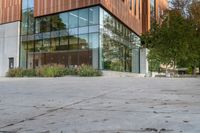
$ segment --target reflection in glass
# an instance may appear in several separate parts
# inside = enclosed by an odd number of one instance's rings
[[[79,47],[81,50],[86,49],[90,48],[89,47],[89,35],[87,34],[82,34],[84,35],[79,35]]]
[[[50,20],[50,16],[46,16],[48,17],[37,18],[36,21],[36,33],[47,32],[51,31],[50,30],[50,23],[51,25]]]
[[[69,28],[73,28],[78,27],[78,11],[73,11],[69,12]]]
[[[65,66],[75,66],[83,64],[91,64],[94,68],[111,70],[120,71],[128,71],[139,72],[139,56],[140,38],[134,33],[126,26],[113,16],[100,7],[96,6],[78,10],[72,11],[34,18],[33,15],[33,9],[27,9],[23,10],[21,32],[22,38],[20,58],[20,66],[26,68],[34,68],[39,67],[43,65],[54,64],[61,64]]]
[[[88,9],[80,9],[79,12],[79,27],[88,26],[88,17],[89,17],[88,13]]]
[[[60,18],[62,23],[60,27],[62,27],[59,29],[68,29],[69,28],[69,24],[68,20],[70,20],[68,18],[69,16],[67,12],[63,13],[60,13],[59,16]]]
[[[89,25],[95,25],[99,24],[99,7],[93,7],[89,8]]]
[[[69,36],[69,49],[71,50],[75,50],[79,49],[78,44],[78,36]]]

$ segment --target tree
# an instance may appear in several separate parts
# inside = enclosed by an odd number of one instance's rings
[[[173,10],[168,12],[168,16],[166,17],[161,25],[154,24],[149,32],[144,34],[142,37],[142,39],[146,47],[150,49],[149,57],[149,61],[155,60],[166,66],[166,71],[167,73],[167,68],[172,65],[175,70],[178,61],[185,55],[187,48],[187,37],[186,39],[188,33],[187,29],[190,25],[186,22],[184,17],[182,16],[180,12],[176,10]]]
[[[180,12],[184,15],[188,15],[188,8],[190,4],[192,1],[193,0],[172,0],[170,3],[171,9],[173,10],[177,10],[182,11]]]
[[[166,16],[161,24],[161,25],[154,24],[151,28],[150,31],[142,35],[142,41],[145,48],[146,46],[150,50],[148,58],[150,63],[158,63],[162,64],[166,66],[166,73],[168,66],[173,66],[174,71],[176,67],[190,67],[194,70],[198,65],[200,69],[200,10],[200,2],[197,0],[172,0],[172,9],[168,11]]]
[[[184,67],[191,67],[193,72],[193,74],[195,74],[195,70],[198,65],[200,71],[200,1],[198,0],[194,0],[189,4],[188,9],[187,19],[188,23],[191,23],[192,27],[189,29],[187,30],[190,30],[189,41],[190,39],[190,44],[188,48],[187,59],[183,60],[179,65],[183,65],[183,63],[183,62],[187,62],[188,63],[184,63],[185,64]]]

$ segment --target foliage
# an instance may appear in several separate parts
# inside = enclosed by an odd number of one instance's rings
[[[172,65],[175,70],[175,67],[182,63],[186,66],[196,66],[200,61],[200,50],[199,52],[200,46],[200,38],[199,33],[197,32],[194,21],[182,15],[180,11],[178,10],[170,10],[172,11],[168,11],[168,15],[167,16],[163,21],[161,25],[154,24],[150,31],[147,33],[143,34],[142,38],[143,46],[149,48],[150,52],[148,58],[150,62],[159,62],[167,67]]]
[[[154,53],[151,53],[154,51],[150,51],[149,54],[149,66],[149,70],[152,72],[157,72],[155,71],[159,72],[160,70],[160,62],[158,57],[157,59],[155,54],[154,56]],[[154,57],[150,57],[150,56],[152,56]]]
[[[102,72],[93,68],[92,66],[86,65],[82,64],[84,65],[79,66],[77,70],[79,76],[84,77],[98,76],[102,76]]]
[[[8,71],[6,76],[9,77],[23,77],[23,69],[19,68],[13,68],[15,69],[11,69]]]
[[[67,67],[69,68],[65,68],[63,71],[63,75],[77,75],[77,69],[73,67]]]
[[[22,72],[22,76],[25,77],[35,77],[36,75],[36,70],[34,69],[24,69]]]
[[[54,64],[52,65],[47,65],[40,67],[39,67],[35,69],[23,69],[19,68],[11,69],[7,72],[7,77],[41,77],[60,77],[68,75],[77,75],[86,77],[97,76],[102,76],[102,72],[99,70],[94,69],[92,66],[86,65],[81,65],[80,67],[76,68],[68,67],[66,68],[62,65],[58,65]]]
[[[110,69],[114,71],[124,71],[122,63],[119,61],[114,61],[116,62],[111,62]]]
[[[46,65],[42,67],[36,69],[36,74],[37,76],[46,77],[60,77],[64,75],[63,73],[65,69],[65,67],[61,65]]]

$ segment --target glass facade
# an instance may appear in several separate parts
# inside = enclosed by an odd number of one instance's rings
[[[133,32],[118,20],[103,9],[100,9],[100,31],[101,38],[101,58],[100,56],[101,62],[101,69],[109,70],[122,71],[133,72],[138,73],[139,71],[139,56],[140,38]]]
[[[34,18],[33,15],[33,7],[27,7],[27,2],[31,2],[32,6],[32,0],[23,0],[23,5],[21,31],[21,40],[20,63],[20,67],[25,68],[34,68],[50,64],[61,64],[67,67],[71,66],[75,67],[82,64],[87,64],[91,65],[95,68],[100,69],[104,69],[120,71],[139,72],[139,52],[140,40],[138,36],[125,26],[119,21],[100,7],[98,6],[81,9],[42,17]]]
[[[156,22],[155,6],[155,0],[151,0],[150,3],[150,15],[151,21],[150,19],[151,23],[152,24]]]

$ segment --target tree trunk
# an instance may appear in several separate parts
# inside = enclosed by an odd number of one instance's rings
[[[199,75],[200,73],[200,65],[199,67]]]
[[[168,70],[168,66],[167,64],[165,70],[166,68],[165,73],[167,76]]]
[[[196,67],[192,66],[192,75],[196,75]]]
[[[176,67],[176,60],[174,58],[173,70],[173,76],[175,76],[176,70],[175,71]]]
[[[200,73],[200,62],[199,64],[199,75]]]

